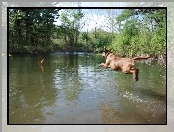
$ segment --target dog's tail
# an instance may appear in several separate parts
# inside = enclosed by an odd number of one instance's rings
[[[131,58],[134,60],[146,59],[150,58],[150,55],[146,56],[143,57],[143,56]]]

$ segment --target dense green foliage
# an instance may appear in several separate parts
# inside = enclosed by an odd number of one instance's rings
[[[52,42],[51,39],[56,31],[55,25],[53,23],[55,18],[58,18],[58,9],[10,9],[9,12],[9,48],[10,52],[15,52],[19,53],[26,52],[33,52],[37,50],[50,49],[53,47],[50,47]]]
[[[110,47],[112,49],[118,53],[124,56],[133,56],[139,54],[144,54],[148,53],[153,55],[156,56],[163,54],[165,54],[166,48],[166,10],[164,9],[138,9],[134,10],[130,9],[129,10],[125,10],[116,18],[119,26],[119,34],[114,38]]]
[[[66,50],[74,50],[75,47],[77,47],[77,43],[79,38],[80,30],[83,26],[83,22],[82,24],[81,19],[83,18],[84,14],[83,15],[82,10],[78,9],[66,9],[68,10],[63,10],[61,14],[60,19],[62,23],[57,29],[57,34],[59,41],[57,41],[59,45],[60,48],[60,44],[61,46],[62,49],[62,47]],[[61,44],[59,43],[63,43]]]
[[[158,56],[165,54],[166,48],[166,9],[125,9],[118,15],[112,20],[112,25],[107,24],[107,27],[111,27],[113,31],[106,31],[100,27],[96,27],[95,29],[88,31],[81,31],[87,21],[84,20],[85,14],[82,9],[46,9],[42,8],[38,9],[9,9],[9,47],[10,53],[23,53],[64,51],[80,51],[101,52],[104,46],[113,50],[117,54],[123,56],[133,56],[147,53],[157,57]],[[56,19],[61,21],[61,25],[55,25],[54,23]],[[117,21],[114,24],[114,19]]]

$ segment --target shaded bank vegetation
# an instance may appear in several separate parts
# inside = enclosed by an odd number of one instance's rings
[[[164,59],[166,52],[166,9],[159,8],[157,9],[154,8],[150,9],[125,9],[120,11],[120,13],[116,13],[113,11],[118,9],[90,9],[94,12],[100,12],[101,15],[104,12],[106,18],[105,24],[108,29],[107,31],[101,26],[96,23],[96,27],[91,30],[87,29],[82,31],[81,29],[90,25],[89,19],[83,9],[77,9],[43,8],[33,9],[35,8],[26,8],[17,9],[19,8],[9,9],[9,53],[36,53],[62,51],[72,51],[79,52],[77,51],[92,52],[102,52],[104,46],[111,49],[115,53],[120,56],[135,56],[139,55],[150,54],[154,57]],[[61,20],[61,25],[55,25],[55,20]]]

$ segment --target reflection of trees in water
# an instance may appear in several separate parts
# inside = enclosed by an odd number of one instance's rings
[[[64,62],[64,66],[68,67],[69,68],[78,68],[78,55],[70,54],[65,54],[63,58]]]
[[[69,66],[68,64],[66,72],[64,72],[64,76],[61,77],[63,77],[62,80],[64,87],[63,85],[64,89],[63,88],[64,92],[66,100],[72,101],[77,99],[77,97],[80,93],[82,90],[82,84],[80,83],[80,79],[78,75],[78,66],[79,68],[78,61],[78,56],[76,55],[70,55],[67,61],[69,62]]]
[[[90,66],[94,66],[95,68],[97,62],[96,61],[96,57],[95,55],[81,54],[82,55],[74,54],[61,54],[63,55],[58,55],[57,59],[53,62],[56,67],[56,70],[60,72],[55,72],[55,85],[59,86],[58,87],[58,89],[62,89],[63,90],[65,95],[65,99],[71,101],[76,100],[80,94],[82,90],[83,85],[84,84],[80,81],[84,79],[80,77],[79,70],[79,66],[83,67],[87,67],[86,68],[85,74],[88,74],[88,67]]]
[[[69,78],[66,78],[65,84],[63,85],[65,85],[63,89],[64,90],[65,98],[65,99],[70,101],[77,100],[78,96],[82,90],[82,85],[77,77],[72,77],[74,78],[71,77],[67,77]],[[68,80],[70,82],[72,82],[67,84],[66,84]]]
[[[51,77],[54,70],[52,69],[47,70],[48,72],[41,73],[40,67],[38,63],[38,61],[37,63],[38,58],[35,59],[36,61],[31,57],[27,56],[29,57],[17,58],[19,57],[14,57],[13,62],[10,63],[10,71],[13,73],[10,75],[9,86],[10,91],[9,94],[9,123],[13,123],[17,124],[18,123],[25,124],[30,123],[28,124],[37,123],[44,123],[45,118],[42,109],[45,106],[51,106],[55,103],[56,99],[56,90],[53,86],[52,82],[53,82]]]
[[[79,95],[82,90],[82,84],[80,82],[80,77],[78,75],[78,71],[79,65],[78,60],[79,62],[78,55],[71,54],[67,54],[61,57],[63,57],[63,64],[59,69],[62,74],[59,76],[61,83],[62,90],[63,90],[65,95],[65,99],[71,101],[76,100],[78,95]]]
[[[96,79],[98,86],[102,85],[106,85],[106,87],[115,87],[115,91],[117,98],[117,102],[122,110],[125,111],[129,108],[130,112],[136,108],[135,104],[128,106],[133,102],[128,98],[124,98],[123,95],[126,91],[136,96],[138,94],[143,95],[148,98],[155,98],[159,97],[158,101],[162,101],[166,98],[163,96],[164,86],[161,82],[165,79],[161,76],[163,72],[159,68],[154,66],[151,68],[145,66],[143,67],[139,66],[141,74],[139,82],[134,82],[131,73],[127,75],[121,72],[109,71],[109,69],[100,69],[96,66],[103,61],[101,56],[81,55],[76,55],[68,54],[66,55],[58,55],[48,56],[50,55],[44,57],[45,61],[42,65],[44,69],[44,72],[41,71],[39,61],[43,58],[42,56],[34,57],[14,57],[10,62],[10,78],[9,86],[10,90],[9,92],[10,96],[9,100],[10,114],[10,123],[44,123],[45,118],[44,113],[44,106],[49,107],[53,107],[56,101],[58,96],[64,97],[67,102],[72,103],[79,99],[78,97],[83,89],[83,85],[88,86],[84,82],[84,77],[87,81],[91,80]],[[123,121],[123,117],[127,119],[130,118],[134,123],[134,114],[129,116],[129,112],[126,116],[117,109],[116,110],[112,104],[105,104],[100,108],[102,109],[105,122],[113,123],[119,123]],[[140,113],[135,115],[141,116],[146,104],[141,104],[142,108],[135,112]],[[151,89],[152,90],[147,89],[151,86],[156,90],[160,88],[159,93]],[[142,91],[143,86],[147,90]],[[93,80],[90,86],[93,86]],[[99,77],[97,81],[96,77]],[[153,104],[148,106],[153,106]],[[101,81],[103,78],[103,82]],[[158,106],[156,104],[154,106]],[[93,75],[98,74],[95,76]],[[61,91],[63,94],[62,96]]]

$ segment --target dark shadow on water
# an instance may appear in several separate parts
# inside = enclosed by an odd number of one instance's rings
[[[140,93],[144,95],[148,98],[153,98],[160,101],[166,101],[166,95],[157,93],[157,92],[152,91],[152,89],[142,89],[141,88]]]

